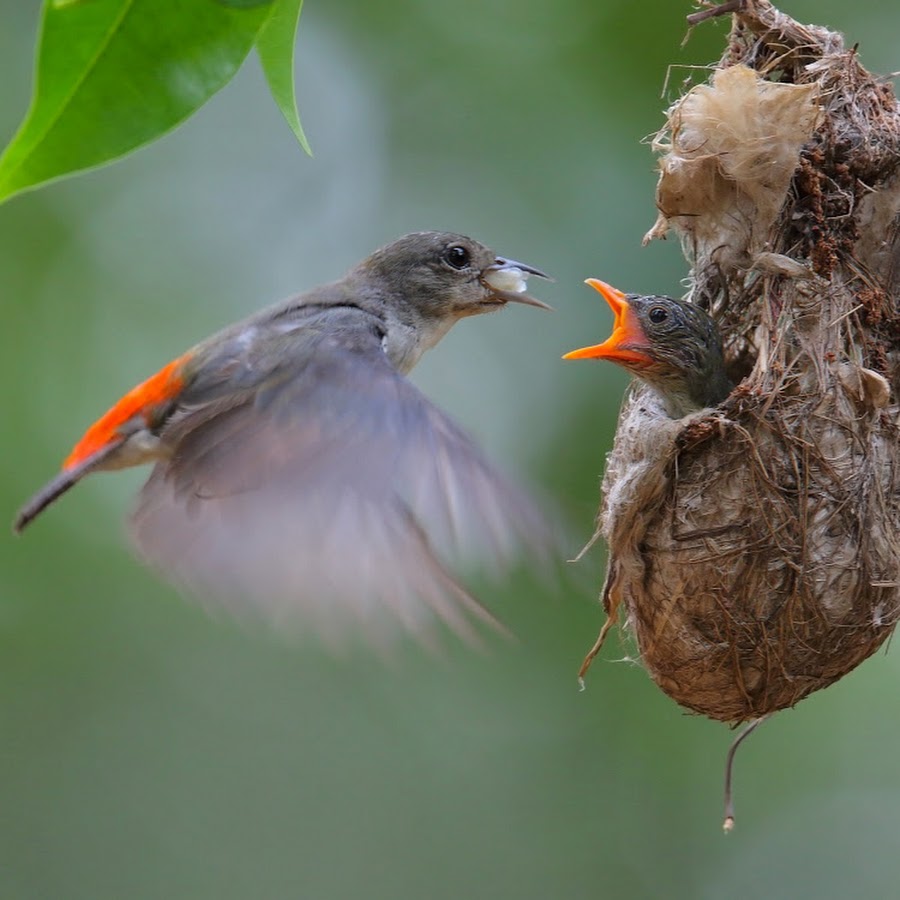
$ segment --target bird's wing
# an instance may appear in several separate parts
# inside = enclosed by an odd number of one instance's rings
[[[277,623],[308,630],[338,641],[355,631],[376,642],[405,629],[427,638],[435,621],[441,619],[459,633],[472,637],[471,617],[491,619],[449,571],[459,556],[473,549],[500,569],[524,543],[531,557],[547,553],[551,540],[543,516],[528,498],[491,467],[469,437],[391,366],[381,347],[381,335],[370,317],[361,313],[329,331],[305,327],[293,334],[293,353],[279,353],[279,368],[251,387],[231,393],[212,383],[175,415],[161,437],[171,449],[171,458],[158,463],[141,493],[132,522],[132,535],[145,560],[191,591],[239,614],[250,609]]]

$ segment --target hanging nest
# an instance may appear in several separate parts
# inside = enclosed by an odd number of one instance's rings
[[[696,21],[736,7],[727,49],[708,84],[695,87],[674,104],[654,145],[661,155],[657,203],[660,215],[647,239],[675,230],[692,267],[689,300],[710,311],[721,327],[730,375],[738,386],[720,407],[676,420],[668,418],[652,390],[635,384],[622,412],[604,480],[598,531],[610,544],[610,564],[602,599],[612,624],[623,609],[645,667],[662,690],[688,709],[731,723],[753,720],[788,706],[841,678],[885,643],[900,616],[900,310],[900,108],[889,84],[868,74],[838,33],[793,22],[765,0],[745,0],[695,14]]]

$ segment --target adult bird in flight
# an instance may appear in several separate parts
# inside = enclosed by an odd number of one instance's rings
[[[407,380],[406,373],[461,318],[502,309],[509,302],[550,309],[524,292],[527,276],[547,277],[538,269],[501,257],[479,242],[457,233],[411,233],[374,252],[341,278],[258,313],[199,343],[129,392],[88,429],[63,463],[62,471],[21,508],[13,528],[20,532],[46,507],[90,473],[148,463],[155,465],[139,496],[129,529],[139,554],[166,577],[201,597],[236,613],[254,611],[275,624],[299,627],[339,641],[353,631],[378,643],[403,629],[427,638],[436,619],[471,638],[473,618],[492,619],[452,573],[459,553],[472,550],[499,568],[509,563],[517,547],[545,554],[552,540],[544,518],[531,500],[490,465],[471,439]]]

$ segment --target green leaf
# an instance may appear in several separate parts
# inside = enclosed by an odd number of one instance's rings
[[[45,0],[33,97],[27,117],[0,159],[0,202],[20,192],[122,156],[166,133],[192,114],[229,81],[245,59],[272,10],[274,0],[239,6],[216,0]]]
[[[294,55],[295,37],[304,0],[275,0],[270,16],[258,34],[256,44],[258,55],[272,94],[286,121],[305,151],[311,156],[312,152],[301,126],[296,104],[294,81]]]

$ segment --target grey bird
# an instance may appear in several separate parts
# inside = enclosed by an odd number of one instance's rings
[[[585,282],[601,293],[615,314],[614,332],[605,342],[572,351],[564,355],[564,359],[596,358],[609,360],[625,368],[652,388],[661,397],[670,416],[680,418],[692,412],[719,404],[729,395],[733,386],[726,372],[721,337],[716,323],[705,311],[694,305],[667,296],[627,294],[593,277]]]
[[[200,343],[129,392],[87,431],[63,464],[62,471],[21,508],[13,527],[17,532],[88,473],[154,462],[154,467],[139,496],[129,529],[140,556],[165,576],[207,602],[241,615],[253,611],[269,621],[342,642],[351,634],[378,643],[406,630],[429,641],[437,620],[472,638],[474,619],[493,620],[454,574],[462,556],[476,554],[502,570],[523,547],[531,555],[546,553],[552,539],[544,517],[532,501],[489,464],[472,440],[404,377],[459,319],[500,309],[510,302],[551,309],[523,292],[527,276],[548,277],[536,268],[500,257],[480,242],[456,233],[411,233],[374,252],[340,279],[258,313]]]

